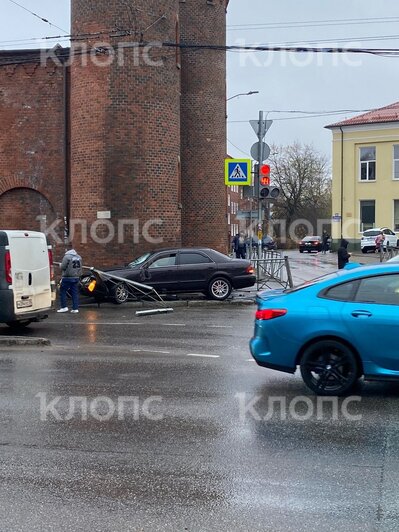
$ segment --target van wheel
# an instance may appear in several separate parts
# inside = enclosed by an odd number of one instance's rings
[[[121,304],[125,303],[128,299],[129,295],[129,292],[127,286],[123,283],[119,283],[114,286],[114,287],[112,291],[113,302],[118,305]]]
[[[13,321],[5,323],[11,328],[24,328],[30,325],[31,321],[32,320],[26,320],[24,321]]]

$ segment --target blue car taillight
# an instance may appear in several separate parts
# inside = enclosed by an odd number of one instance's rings
[[[255,316],[256,320],[268,320],[283,316],[287,314],[287,309],[263,309],[265,310],[260,310],[256,311],[256,315]]]

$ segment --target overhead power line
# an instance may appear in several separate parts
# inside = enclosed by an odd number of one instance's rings
[[[244,155],[250,158],[252,158],[250,154],[249,153],[244,151],[233,143],[233,142],[228,139],[227,140],[229,144],[230,144],[240,152]]]
[[[349,48],[327,47],[316,47],[302,46],[298,47],[280,46],[258,46],[252,45],[244,46],[232,45],[228,46],[201,44],[191,44],[171,42],[158,43],[159,48],[174,49],[178,48],[185,52],[194,51],[233,52],[277,52],[331,54],[367,54],[386,57],[399,57],[399,48],[393,48],[379,49],[373,48]],[[102,54],[106,55],[110,53],[106,47],[98,48],[94,47],[86,50],[62,49],[55,51],[56,56],[61,59],[67,59],[71,57],[78,56],[96,54]],[[34,62],[34,52],[37,57],[36,61],[40,60],[42,50],[30,52],[26,49],[26,61],[20,52],[17,60],[12,58],[12,51],[9,52],[9,56],[2,59],[0,54],[0,65],[15,64],[20,64],[23,62]],[[124,43],[124,49],[141,47],[154,46],[153,42],[134,42],[130,43]]]
[[[331,116],[337,116],[349,113],[366,112],[373,111],[378,109],[370,109],[366,110],[356,111],[355,110],[349,111],[321,112],[320,113],[316,111],[315,112],[300,116],[288,117],[277,118],[273,118],[273,121],[282,121],[295,120],[315,118],[325,118]],[[248,120],[238,120],[236,121],[228,121],[227,123],[233,124],[234,123],[240,124],[244,123],[248,123]],[[285,113],[285,112],[289,113],[291,111],[267,111],[267,113]]]
[[[64,32],[68,31],[54,24],[47,19],[35,13],[21,4],[20,4],[14,0],[8,0],[12,3],[31,14],[31,15],[48,24]]]
[[[394,17],[367,18],[357,19],[328,19],[324,20],[302,21],[269,22],[261,23],[227,25],[227,31],[254,31],[264,29],[280,29],[316,27],[335,26],[339,26],[373,24],[382,24],[399,22],[399,16]]]

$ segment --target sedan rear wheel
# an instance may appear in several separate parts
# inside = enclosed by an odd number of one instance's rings
[[[306,385],[317,394],[330,396],[335,395],[343,395],[352,388],[358,377],[358,366],[356,358],[351,349],[341,342],[334,340],[321,340],[308,347],[302,357],[300,364],[301,375]]]
[[[114,286],[112,292],[114,304],[121,304],[125,303],[128,299],[129,295],[129,292],[127,286],[123,283],[119,283]]]
[[[231,284],[229,280],[225,278],[214,278],[210,283],[208,290],[209,295],[212,299],[221,301],[226,299],[231,294],[232,288]]]

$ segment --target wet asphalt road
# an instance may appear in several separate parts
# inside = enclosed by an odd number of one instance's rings
[[[250,359],[247,342],[252,332],[254,306],[176,307],[175,313],[137,318],[131,305],[118,307],[108,304],[98,309],[93,305],[83,307],[79,315],[53,314],[47,321],[33,326],[25,335],[49,337],[53,346],[0,348],[0,530],[15,531],[211,531],[222,530],[253,531],[393,531],[398,529],[399,499],[399,384],[361,383],[354,392],[362,398],[348,407],[352,420],[343,415],[342,399],[338,404],[338,416],[325,404],[321,416],[316,416],[316,400],[298,377],[259,368]],[[79,406],[71,412],[69,406],[72,397],[84,398],[90,408],[86,417]],[[111,407],[127,396],[133,399],[106,421]],[[273,397],[287,404],[282,413],[269,407]],[[297,396],[309,398],[305,408],[291,409]],[[41,406],[44,397],[47,406],[55,400],[54,410],[46,413]],[[0,325],[0,336],[10,332]],[[102,396],[108,403],[94,402]]]

